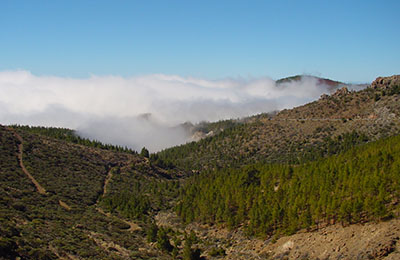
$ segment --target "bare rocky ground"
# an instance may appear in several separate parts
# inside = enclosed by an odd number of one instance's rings
[[[370,259],[400,259],[400,245],[398,242],[400,234],[400,220],[396,219],[390,221],[378,223],[369,223],[362,225],[358,224],[345,227],[338,225],[329,226],[314,232],[306,233],[301,233],[286,237],[282,237],[274,244],[269,244],[260,250],[275,259]]]
[[[174,213],[161,212],[157,215],[156,220],[157,224],[161,226],[167,226],[177,230],[189,232],[192,229],[202,241],[197,245],[202,251],[206,259],[321,259],[386,259],[395,260],[400,259],[400,219],[394,219],[389,221],[377,223],[372,222],[364,224],[356,224],[343,227],[339,224],[328,226],[315,231],[309,232],[304,231],[290,236],[284,236],[273,242],[272,238],[265,240],[249,237],[241,230],[230,231],[226,229],[213,226],[194,224],[190,224],[185,227]],[[208,253],[215,247],[225,248],[226,255],[222,257],[210,257]]]

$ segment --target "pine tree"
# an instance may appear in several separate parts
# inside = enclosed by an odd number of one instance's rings
[[[143,147],[140,153],[140,155],[146,158],[149,158],[149,151],[144,147]]]

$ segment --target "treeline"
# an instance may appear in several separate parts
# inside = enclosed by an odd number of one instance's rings
[[[54,138],[72,143],[78,144],[90,147],[100,148],[101,149],[113,151],[122,152],[133,154],[137,154],[137,152],[127,147],[117,146],[118,145],[104,144],[99,141],[95,140],[91,140],[87,138],[83,138],[76,134],[77,133],[73,130],[65,128],[51,127],[33,126],[23,125],[25,126],[17,125],[12,125],[11,127],[16,129],[20,129],[24,131],[45,136]]]
[[[189,179],[180,196],[180,202],[177,206],[177,212],[186,222],[197,221],[213,224],[220,224],[233,228],[244,225],[249,234],[264,237],[282,233],[291,234],[302,228],[317,227],[322,224],[331,224],[339,222],[343,224],[355,223],[391,217],[398,214],[398,204],[400,197],[400,135],[364,145],[352,148],[346,152],[315,161],[296,165],[290,164],[256,164],[236,169],[226,169],[200,174]]]

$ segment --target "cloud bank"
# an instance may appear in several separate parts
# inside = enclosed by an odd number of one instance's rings
[[[183,128],[176,126],[185,122],[215,121],[222,119],[237,118],[301,105],[316,99],[322,94],[330,92],[326,86],[318,85],[316,80],[308,76],[297,82],[288,82],[278,86],[269,78],[245,79],[241,78],[214,80],[158,74],[125,78],[117,76],[93,76],[83,79],[48,76],[35,76],[28,71],[21,70],[17,71],[0,71],[0,124],[22,124],[63,127],[75,129],[83,136],[99,140],[103,142],[127,146],[139,151],[143,145],[154,151],[186,142],[190,138]]]

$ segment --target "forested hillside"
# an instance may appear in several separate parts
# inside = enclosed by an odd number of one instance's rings
[[[240,168],[229,168],[201,174],[190,179],[187,183],[181,195],[181,202],[177,207],[178,214],[187,222],[196,221],[212,224],[220,224],[233,228],[244,225],[249,234],[267,237],[276,234],[292,234],[302,228],[318,228],[319,226],[339,222],[344,225],[375,220],[386,219],[399,216],[400,182],[400,136],[396,136],[351,149],[346,152],[316,161],[297,165],[285,164],[258,164],[250,165]]]

